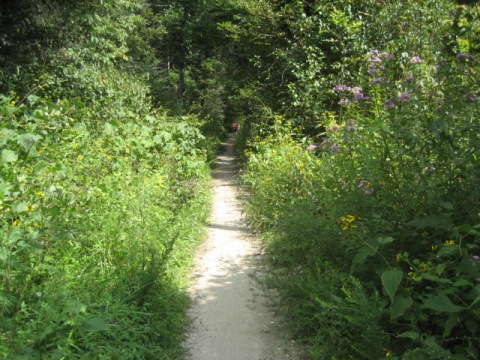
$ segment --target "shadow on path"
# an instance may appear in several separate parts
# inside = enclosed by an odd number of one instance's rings
[[[245,222],[241,204],[238,198],[238,168],[233,157],[235,139],[230,137],[223,145],[223,151],[219,156],[213,171],[214,194],[211,219],[208,225],[208,239],[197,253],[194,285],[191,289],[192,306],[188,314],[192,320],[192,326],[185,345],[190,360],[266,360],[299,359],[294,342],[287,337],[280,318],[276,316],[275,309],[265,296],[257,280],[264,277],[266,270],[262,249]]]

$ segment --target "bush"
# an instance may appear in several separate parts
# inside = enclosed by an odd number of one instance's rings
[[[2,156],[1,179],[2,231],[0,235],[2,321],[0,353],[5,357],[47,358],[83,358],[93,353],[100,358],[170,358],[178,353],[185,323],[184,310],[187,300],[185,292],[186,274],[195,245],[203,236],[203,227],[208,207],[208,170],[205,153],[199,146],[204,137],[186,121],[171,120],[163,115],[146,115],[143,125],[138,113],[123,123],[105,123],[101,130],[77,116],[83,109],[81,103],[64,101],[56,104],[33,97],[20,104],[11,98],[3,97],[0,107],[3,118],[1,152]]]

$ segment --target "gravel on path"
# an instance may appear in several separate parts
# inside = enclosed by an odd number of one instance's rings
[[[223,145],[224,150],[218,157],[213,174],[214,195],[212,213],[209,225],[208,237],[197,253],[195,270],[190,291],[192,303],[189,313],[192,323],[185,345],[188,360],[279,360],[288,359],[299,360],[304,358],[295,342],[289,338],[284,322],[278,314],[275,305],[269,300],[258,280],[263,278],[267,268],[262,247],[246,224],[239,195],[238,172],[234,157],[235,138],[231,135]]]

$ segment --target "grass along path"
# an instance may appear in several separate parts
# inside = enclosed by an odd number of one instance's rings
[[[289,339],[280,317],[276,315],[275,308],[265,295],[257,279],[262,278],[266,268],[261,246],[246,225],[238,195],[238,174],[234,159],[233,150],[235,141],[232,136],[223,145],[223,151],[219,156],[213,173],[214,193],[213,206],[208,238],[198,252],[196,259],[195,279],[191,288],[192,305],[189,312],[193,323],[185,345],[188,350],[188,359],[195,360],[266,360],[301,359],[293,341]]]

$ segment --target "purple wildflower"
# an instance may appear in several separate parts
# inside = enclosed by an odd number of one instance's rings
[[[371,195],[374,191],[374,189],[369,187],[365,187],[363,190],[363,193],[366,195]]]
[[[399,96],[399,100],[404,103],[409,103],[410,101],[411,95],[409,93],[405,92],[406,93],[401,93]]]
[[[363,180],[360,181],[358,185],[358,188],[363,188],[368,186],[368,181],[363,179]]]
[[[414,81],[414,77],[411,73],[409,76],[407,76],[405,80],[408,81]]]
[[[388,60],[390,60],[394,58],[394,55],[390,53],[386,52],[382,52],[381,56],[382,55],[383,56]]]
[[[472,93],[471,93],[464,95],[464,99],[468,100],[472,102],[475,102],[479,100],[480,98],[480,96]]]
[[[362,92],[362,88],[357,86],[358,87],[352,87],[351,90],[352,91],[354,95],[354,99],[357,100],[367,100],[368,98],[368,96],[364,95]]]
[[[317,149],[317,145],[312,145],[314,144],[310,145],[307,147],[308,152],[309,151],[312,151],[316,149]]]
[[[337,153],[339,149],[338,145],[336,144],[335,144],[331,147],[331,151],[334,153]]]
[[[416,63],[414,64],[422,63],[422,59],[421,58],[417,56],[413,56],[410,60],[411,63]]]
[[[331,126],[330,130],[333,132],[335,132],[339,130],[340,129],[338,125],[335,125]]]
[[[369,68],[368,71],[369,74],[372,75],[376,73],[377,71],[377,69],[373,68]]]
[[[392,100],[388,99],[386,101],[385,99],[384,105],[386,108],[391,109],[396,107],[395,103]]]
[[[372,78],[372,83],[375,84],[381,83],[383,82],[383,78],[381,77],[377,77],[373,79]]]
[[[347,131],[352,132],[354,132],[356,129],[356,127],[352,125],[348,125],[347,127]]]
[[[354,99],[357,100],[367,100],[370,98],[364,94],[359,92],[360,93],[355,93],[354,95]]]
[[[342,84],[338,84],[340,85],[336,85],[332,90],[335,92],[347,91],[350,90],[350,87],[347,86]]]

